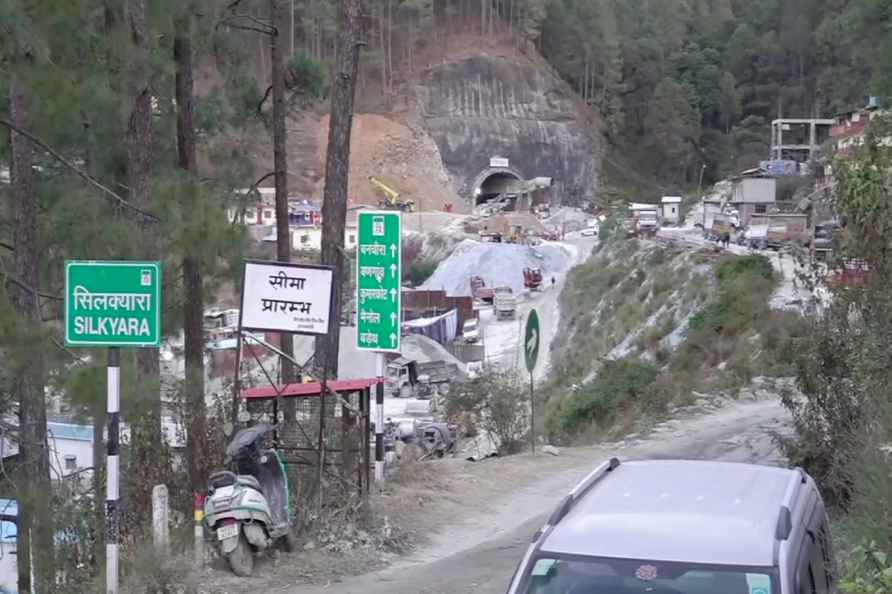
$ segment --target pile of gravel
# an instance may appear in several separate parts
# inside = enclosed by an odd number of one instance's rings
[[[572,255],[566,250],[556,244],[542,244],[534,247],[516,244],[483,242],[467,239],[459,244],[448,258],[441,262],[434,273],[420,288],[434,290],[444,290],[451,296],[467,296],[471,294],[469,281],[472,275],[480,275],[488,287],[510,286],[516,294],[524,291],[523,272],[524,267],[538,267],[542,270],[544,283],[549,283],[551,276],[565,271],[572,264]]]

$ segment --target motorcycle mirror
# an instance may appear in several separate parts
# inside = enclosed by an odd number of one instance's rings
[[[232,436],[234,429],[233,424],[230,422],[225,422],[222,427],[224,435],[228,438]]]

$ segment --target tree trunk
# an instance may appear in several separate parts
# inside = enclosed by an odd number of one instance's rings
[[[330,377],[337,377],[338,365],[342,288],[344,277],[344,260],[343,256],[347,201],[351,134],[361,38],[361,0],[341,0],[341,30],[338,37],[337,61],[335,66],[331,102],[331,113],[325,175],[321,262],[334,268],[333,305],[328,334],[316,338],[316,352]]]
[[[286,0],[270,0],[270,9],[274,32],[270,37],[271,75],[272,76],[274,173],[276,210],[277,258],[279,262],[291,262],[291,243],[288,214],[287,162],[286,142],[287,138],[284,71],[282,60],[283,40],[281,33],[283,29],[283,7]],[[284,384],[296,382],[296,371],[293,363],[284,357],[280,357],[281,375]],[[281,350],[287,356],[293,358],[293,338],[291,334],[281,333]],[[295,405],[293,399],[286,399],[283,408],[286,421],[290,422],[294,420]]]
[[[54,586],[54,534],[50,503],[51,492],[49,458],[46,436],[45,371],[41,349],[33,349],[28,360],[16,374],[15,389],[19,404],[19,449],[20,465],[17,479],[20,487],[18,533],[18,592],[28,593],[32,591],[32,552],[36,591],[47,592]],[[39,288],[39,264],[38,223],[39,201],[33,169],[33,145],[23,136],[11,131],[11,174],[14,220],[14,265],[16,277],[30,288],[14,287],[11,293],[13,304],[20,315],[36,328],[41,322],[40,306],[37,292]],[[10,83],[10,113],[12,121],[22,129],[29,129],[30,91],[13,78]]]
[[[151,43],[148,30],[150,0],[128,0],[126,11],[130,41],[128,56],[128,89],[131,103],[127,131],[127,173],[130,202],[145,210],[153,210],[153,201],[151,180],[152,166],[152,95],[150,87]],[[131,416],[128,422],[131,426],[131,454],[130,463],[144,471],[143,483],[151,485],[162,481],[169,471],[161,457],[161,407],[159,354],[156,348],[139,348],[136,353],[136,375],[137,397],[145,412],[143,416]],[[155,260],[159,257],[158,243],[159,239],[152,222],[142,221],[136,236],[138,255],[147,260]],[[120,489],[129,496],[131,509],[138,517],[145,519],[142,528],[148,525],[151,517],[151,489],[134,489],[128,492],[127,485],[123,484]],[[121,418],[129,417],[125,411]]]
[[[207,416],[204,383],[204,359],[203,313],[204,305],[203,278],[200,258],[186,255],[183,259],[185,368],[185,400],[188,467],[192,492],[204,491],[207,474]],[[173,53],[176,67],[175,92],[177,107],[177,142],[178,166],[193,176],[197,176],[197,170],[193,111],[194,107],[191,14],[176,19]]]

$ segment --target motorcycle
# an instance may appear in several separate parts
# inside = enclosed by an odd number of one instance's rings
[[[236,575],[246,577],[252,574],[254,554],[280,543],[288,553],[295,549],[289,486],[284,464],[277,450],[264,448],[264,438],[273,429],[269,424],[263,423],[236,432],[226,451],[226,460],[235,472],[227,470],[216,472],[210,476],[205,508],[205,521],[222,555],[226,557],[230,567]]]

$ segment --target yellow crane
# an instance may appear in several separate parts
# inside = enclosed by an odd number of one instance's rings
[[[401,200],[401,194],[373,176],[369,176],[369,181],[375,186],[383,192],[386,197],[380,204],[382,207],[393,208],[409,212],[415,211],[415,202],[411,200]]]

